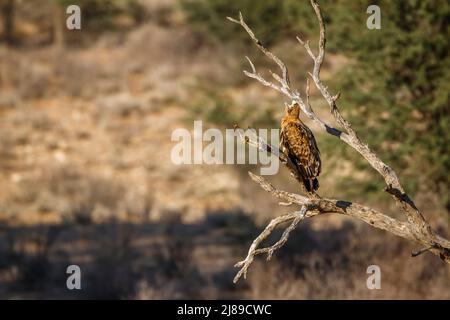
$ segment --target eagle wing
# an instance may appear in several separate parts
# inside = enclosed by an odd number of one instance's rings
[[[313,134],[308,127],[299,121],[287,123],[282,129],[280,136],[280,142],[283,151],[298,168],[304,178],[313,180],[321,173],[321,165],[320,152]]]

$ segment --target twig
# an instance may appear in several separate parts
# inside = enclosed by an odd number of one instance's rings
[[[230,17],[226,17],[230,21],[239,24],[244,28],[258,48],[261,52],[265,54],[268,58],[272,60],[278,65],[282,72],[282,78],[281,82],[284,87],[289,88],[290,82],[288,74],[288,70],[284,63],[276,56],[264,47],[260,41],[256,37],[253,32],[244,21],[243,17],[241,12],[239,12],[239,21]]]
[[[270,260],[275,250],[281,248],[287,241],[291,231],[295,229],[299,222],[305,218],[308,209],[306,205],[303,205],[300,211],[288,214],[272,219],[270,223],[266,227],[262,233],[254,240],[251,246],[245,259],[235,264],[235,267],[241,268],[234,278],[233,282],[236,283],[242,275],[245,279],[249,267],[253,261],[255,256],[262,254],[267,253],[267,260]],[[258,249],[259,244],[267,238],[277,226],[291,220],[293,222],[286,228],[281,237],[276,243],[268,247]]]

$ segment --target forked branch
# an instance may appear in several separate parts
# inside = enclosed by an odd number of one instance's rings
[[[412,200],[405,192],[395,171],[380,159],[367,145],[362,142],[349,122],[343,117],[338,108],[337,103],[340,93],[332,95],[320,79],[320,72],[325,57],[326,35],[325,25],[319,5],[316,0],[310,0],[319,24],[319,39],[317,55],[313,53],[308,41],[303,41],[300,37],[296,37],[313,61],[313,70],[309,75],[317,88],[330,107],[330,111],[341,129],[334,128],[323,121],[315,114],[309,100],[309,80],[307,80],[304,100],[297,90],[291,88],[287,67],[279,58],[262,45],[244,19],[240,12],[238,20],[228,17],[229,20],[242,26],[261,52],[276,64],[281,69],[281,75],[270,72],[276,83],[268,80],[258,73],[252,61],[247,57],[252,71],[244,71],[245,75],[258,81],[264,85],[280,92],[289,97],[292,103],[298,103],[305,114],[326,133],[336,137],[357,151],[383,178],[386,184],[385,190],[393,197],[406,217],[406,222],[400,221],[366,206],[346,201],[320,198],[310,194],[304,196],[278,190],[263,178],[249,172],[251,178],[265,190],[286,203],[279,203],[285,205],[294,204],[300,206],[300,211],[293,212],[273,219],[261,234],[253,241],[246,258],[234,266],[241,268],[235,277],[234,282],[238,281],[241,276],[246,276],[249,267],[256,255],[267,253],[269,260],[274,251],[285,244],[291,231],[305,218],[310,218],[322,213],[338,213],[354,217],[367,223],[374,227],[385,230],[395,235],[421,245],[424,248],[412,253],[412,257],[427,251],[432,252],[450,265],[450,241],[437,235],[432,229]],[[267,238],[278,225],[290,221],[291,223],[284,232],[280,240],[270,247],[257,248]],[[259,138],[252,140],[247,139],[246,142],[257,146],[270,152],[277,151],[276,155],[291,171],[295,175],[288,160],[281,155],[277,147],[268,145],[265,141]]]

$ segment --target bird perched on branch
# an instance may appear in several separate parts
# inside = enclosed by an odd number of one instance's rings
[[[296,167],[299,176],[302,180],[305,187],[308,192],[312,192],[317,190],[319,186],[318,177],[321,171],[321,164],[320,153],[314,136],[310,129],[299,119],[300,109],[300,105],[295,102],[285,108],[285,114],[281,121],[280,144],[280,149],[290,160]]]

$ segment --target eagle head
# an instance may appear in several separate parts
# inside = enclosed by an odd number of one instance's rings
[[[298,119],[300,114],[300,106],[296,101],[285,107],[285,117],[288,117],[292,119]]]

